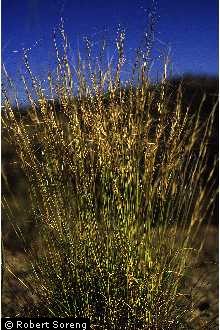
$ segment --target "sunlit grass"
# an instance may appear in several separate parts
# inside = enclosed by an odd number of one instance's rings
[[[124,48],[125,31],[119,31],[116,42],[118,61],[114,67],[110,62],[106,69],[101,68],[101,58],[96,62],[92,59],[90,46],[87,42],[88,56],[83,60],[78,54],[78,63],[74,68],[68,57],[68,44],[64,29],[60,28],[63,44],[62,50],[58,49],[55,34],[54,43],[57,55],[56,75],[48,74],[49,97],[45,94],[40,82],[31,70],[27,52],[23,54],[29,78],[23,76],[23,82],[30,104],[29,112],[24,116],[19,115],[17,99],[17,109],[13,107],[7,90],[3,87],[4,104],[2,114],[2,127],[8,139],[16,151],[19,165],[27,179],[32,212],[37,230],[31,248],[26,250],[32,269],[32,275],[26,284],[37,299],[36,304],[29,310],[28,315],[67,317],[85,316],[90,318],[93,329],[185,329],[191,306],[185,294],[184,281],[191,259],[196,257],[199,252],[191,247],[202,222],[207,220],[216,192],[212,189],[214,167],[207,176],[207,145],[211,132],[215,107],[205,123],[200,120],[199,112],[193,115],[182,104],[181,85],[171,109],[167,89],[167,66],[166,62],[162,82],[155,87],[149,82],[147,56],[139,56],[131,71],[131,79],[122,84],[121,73],[125,59]],[[12,82],[4,68],[5,77],[12,89]],[[147,54],[148,48],[141,55]]]

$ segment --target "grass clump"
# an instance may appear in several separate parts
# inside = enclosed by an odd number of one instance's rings
[[[91,46],[87,39],[87,56],[84,60],[78,54],[78,62],[74,67],[68,57],[68,43],[63,28],[60,29],[63,45],[61,54],[54,34],[54,43],[57,55],[56,73],[47,76],[49,96],[45,94],[44,88],[31,70],[27,52],[24,52],[24,59],[29,78],[22,76],[30,106],[26,114],[19,113],[19,103],[14,107],[7,91],[3,88],[4,104],[2,114],[3,132],[16,151],[18,164],[27,179],[35,236],[30,247],[25,246],[26,238],[22,236],[33,274],[26,284],[35,297],[35,304],[25,312],[30,316],[89,317],[93,329],[187,329],[190,310],[184,283],[192,257],[196,257],[198,253],[192,244],[203,221],[209,216],[215,193],[213,189],[213,169],[207,174],[207,145],[211,132],[214,115],[214,109],[205,123],[200,120],[199,114],[189,114],[189,109],[182,106],[181,85],[171,108],[167,91],[167,64],[161,82],[154,87],[149,80],[149,46],[138,54],[129,79],[122,84],[121,74],[125,60],[124,47],[124,30],[119,31],[116,42],[118,60],[114,67],[111,62],[103,69],[100,61],[94,61],[91,55]],[[12,82],[4,69],[5,78],[12,88]],[[30,81],[33,87],[27,87]]]

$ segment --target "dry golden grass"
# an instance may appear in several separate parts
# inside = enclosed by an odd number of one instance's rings
[[[110,62],[106,70],[102,69],[99,63],[94,64],[89,43],[87,45],[88,57],[84,60],[79,57],[78,66],[73,69],[68,58],[68,42],[62,26],[63,49],[61,54],[54,35],[54,42],[57,55],[57,68],[55,76],[48,73],[49,99],[29,66],[28,53],[23,54],[29,78],[22,76],[30,106],[28,114],[21,116],[13,106],[7,91],[3,88],[4,104],[2,114],[2,126],[10,142],[16,150],[19,166],[27,178],[32,211],[37,230],[31,248],[26,250],[32,269],[32,276],[26,284],[38,301],[27,314],[33,316],[85,316],[91,319],[92,329],[186,329],[192,307],[185,293],[184,280],[187,273],[190,258],[197,256],[198,251],[193,249],[191,243],[204,220],[207,221],[215,196],[212,185],[214,167],[207,176],[207,144],[210,136],[216,104],[206,123],[200,121],[199,111],[193,116],[181,104],[181,85],[172,109],[168,104],[169,96],[166,89],[166,63],[162,82],[154,88],[149,82],[147,59],[139,57],[131,73],[131,79],[124,86],[121,82],[121,73],[125,59],[124,48],[125,33],[121,30],[117,37],[118,62],[114,68]],[[28,78],[32,83],[32,88],[28,87]],[[10,80],[4,69],[6,79]]]

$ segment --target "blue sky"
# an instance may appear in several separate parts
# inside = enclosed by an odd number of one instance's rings
[[[30,55],[32,69],[43,77],[52,64],[54,55],[52,44],[52,31],[59,26],[61,15],[64,19],[65,27],[72,49],[76,50],[81,43],[84,36],[89,36],[93,39],[95,44],[104,36],[113,44],[116,34],[118,23],[125,27],[127,37],[126,46],[128,60],[141,39],[145,28],[147,15],[152,5],[152,1],[138,1],[112,0],[108,2],[101,0],[21,0],[2,0],[2,59],[11,75],[15,77],[22,68],[22,48],[31,48]],[[218,0],[205,1],[197,0],[187,0],[183,1],[171,0],[157,0],[158,20],[155,35],[155,48],[154,53],[156,57],[170,46],[172,65],[174,74],[193,73],[199,74],[203,73],[214,75],[218,75]],[[155,73],[159,68],[159,60],[155,61]],[[114,52],[113,46],[108,52]]]

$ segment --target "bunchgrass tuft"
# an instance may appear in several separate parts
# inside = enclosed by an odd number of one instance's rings
[[[32,71],[29,63],[28,52],[24,52],[24,60],[28,75],[21,76],[30,106],[26,114],[19,113],[19,101],[15,108],[7,90],[13,84],[4,67],[3,74],[8,82],[8,88],[3,88],[2,128],[5,135],[16,150],[18,164],[27,180],[35,233],[30,246],[25,248],[32,271],[25,284],[35,297],[35,301],[24,316],[89,317],[93,329],[186,329],[189,325],[190,313],[193,308],[184,284],[189,272],[190,260],[197,257],[200,245],[197,250],[192,247],[202,222],[207,222],[215,195],[213,187],[213,168],[209,173],[207,167],[207,145],[211,132],[215,108],[205,122],[200,120],[200,112],[193,114],[182,103],[181,85],[171,106],[167,75],[167,62],[161,83],[154,85],[149,80],[148,52],[151,46],[138,53],[128,81],[122,82],[122,72],[125,59],[124,45],[125,35],[123,30],[119,30],[116,42],[118,57],[117,64],[108,63],[106,69],[101,66],[105,51],[104,43],[99,60],[92,57],[91,43],[86,42],[87,55],[83,60],[79,53],[75,67],[70,60],[67,38],[61,26],[62,48],[58,47],[56,33],[53,38],[57,56],[56,74],[47,74],[49,95],[45,93],[41,83]]]

